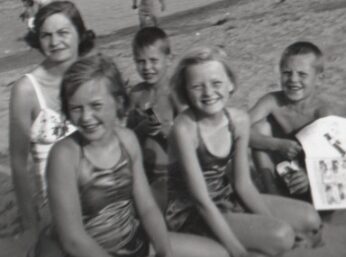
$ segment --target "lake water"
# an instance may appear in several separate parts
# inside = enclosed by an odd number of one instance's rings
[[[80,10],[82,14],[87,26],[95,31],[97,35],[106,35],[125,27],[135,25],[138,23],[138,17],[136,11],[132,9],[132,0],[73,0]],[[18,53],[18,51],[24,51],[29,49],[22,38],[26,32],[26,26],[18,17],[23,9],[22,4],[20,0],[0,0],[0,57],[12,55]],[[167,10],[159,15],[166,16],[178,12],[198,7],[220,1],[221,0],[166,0]]]

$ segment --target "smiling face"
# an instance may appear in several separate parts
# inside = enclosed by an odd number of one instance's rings
[[[193,108],[202,113],[209,115],[216,114],[224,109],[227,103],[230,94],[234,89],[234,85],[227,74],[225,68],[220,62],[216,61],[207,61],[202,63],[190,66],[186,70],[185,77],[186,75],[186,84],[187,94],[189,101]]]
[[[158,40],[153,44],[148,46],[141,49],[138,49],[135,55],[135,59],[136,67],[138,72],[145,82],[151,85],[156,85],[161,83],[166,77],[167,68],[169,64],[169,55],[165,54],[162,49],[163,45],[162,41]]]
[[[57,62],[74,61],[78,58],[79,38],[78,33],[76,29],[68,18],[62,13],[57,13],[48,17],[44,22],[39,32],[39,38],[41,50],[44,55],[51,60]]]
[[[301,55],[294,55],[287,58],[282,67],[281,72],[281,82],[282,88],[287,98],[291,101],[297,102],[307,98],[313,94],[316,88],[316,84],[319,76],[314,65],[317,58],[312,54],[303,54]]]
[[[69,118],[74,126],[75,125],[84,138],[90,142],[98,140],[108,140],[108,138],[112,133],[116,121],[117,105],[114,98],[109,91],[108,86],[109,80],[105,78],[101,79],[93,79],[81,85],[68,101],[68,110]]]

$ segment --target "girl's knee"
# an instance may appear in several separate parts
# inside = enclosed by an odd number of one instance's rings
[[[312,247],[318,246],[322,241],[322,228],[323,226],[322,221],[319,215],[314,209],[311,205],[309,213],[306,216],[306,232],[309,240]]]
[[[216,251],[218,252],[213,252],[213,255],[212,256],[227,257],[229,257],[229,254],[226,250],[226,249],[219,247],[221,248]]]
[[[313,206],[307,203],[306,204],[305,210],[303,213],[303,230],[307,231],[305,232],[316,233],[321,230],[322,226],[322,221],[319,214],[318,213],[314,208]]]
[[[287,251],[293,248],[294,243],[295,239],[295,233],[292,227],[285,223],[283,223],[279,222],[272,231],[271,238],[271,245],[272,246],[267,249],[268,250],[267,254],[275,256],[282,253]]]

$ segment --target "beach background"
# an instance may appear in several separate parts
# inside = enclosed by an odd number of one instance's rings
[[[282,51],[288,45],[298,40],[308,40],[314,42],[323,50],[326,58],[324,84],[317,90],[332,103],[346,107],[346,0],[287,0],[282,2],[274,0],[167,0],[167,11],[161,14],[161,26],[169,34],[175,60],[184,52],[196,45],[222,45],[228,53],[238,79],[238,90],[232,98],[229,104],[246,110],[252,106],[258,98],[268,92],[279,88],[278,62]],[[27,28],[18,17],[22,10],[21,0],[0,0],[0,204],[0,257],[22,257],[33,242],[24,234],[19,234],[18,215],[9,166],[8,153],[8,115],[9,93],[14,81],[35,67],[42,59],[37,51],[28,47],[23,40]],[[131,0],[73,0],[81,11],[88,27],[94,30],[98,36],[97,43],[99,50],[113,58],[131,85],[139,80],[133,64],[130,42],[137,29],[138,19],[136,12],[131,10]],[[287,253],[287,257],[310,256],[346,257],[346,211],[336,211],[326,220],[324,228],[324,246],[313,250],[297,249]]]

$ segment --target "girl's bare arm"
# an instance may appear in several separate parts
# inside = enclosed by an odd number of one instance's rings
[[[77,183],[76,169],[79,159],[78,148],[81,146],[78,146],[68,138],[54,145],[50,153],[47,169],[48,191],[49,201],[53,220],[57,230],[60,241],[64,249],[69,255],[77,257],[111,257],[101,246],[97,244],[95,240],[89,236],[85,230],[82,220],[81,206],[79,198],[79,193]]]
[[[172,256],[172,250],[164,220],[162,215],[151,193],[150,187],[144,172],[142,157],[139,144],[134,134],[127,130],[122,137],[126,139],[127,147],[131,157],[133,165],[133,192],[135,201],[140,218],[146,231],[152,242],[158,256],[166,256],[164,257]]]
[[[249,162],[248,157],[248,149],[250,130],[250,122],[248,116],[245,112],[233,109],[229,110],[235,129],[235,146],[233,163],[233,167],[235,188],[241,198],[247,207],[254,213],[270,215],[269,208],[265,204],[261,196],[256,188],[253,183],[250,174]]]

